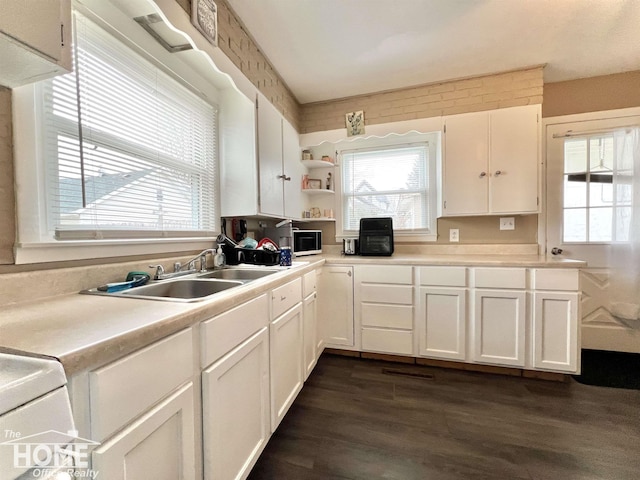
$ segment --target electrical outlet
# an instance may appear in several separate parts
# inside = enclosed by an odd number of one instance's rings
[[[515,218],[513,217],[501,217],[500,220],[500,230],[515,230]]]
[[[449,241],[452,242],[459,242],[459,229],[450,229],[449,232]]]

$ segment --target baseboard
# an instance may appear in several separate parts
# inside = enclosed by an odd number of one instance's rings
[[[558,382],[569,382],[570,375],[561,373],[522,369],[513,367],[506,367],[478,364],[467,363],[454,361],[386,354],[329,348],[325,348],[324,353],[332,355],[371,360],[378,360],[406,364],[412,364],[431,367],[453,369],[474,372],[527,378]]]

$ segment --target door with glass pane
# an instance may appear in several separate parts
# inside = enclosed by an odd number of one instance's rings
[[[640,125],[640,116],[627,116],[607,119],[548,124],[546,130],[546,254],[587,261],[589,266],[581,271],[581,286],[583,293],[581,306],[582,348],[640,352],[640,331],[632,329],[611,312],[612,278],[612,244],[628,242],[631,209],[633,170],[620,161],[621,143],[629,126]],[[631,264],[628,268],[640,268]]]

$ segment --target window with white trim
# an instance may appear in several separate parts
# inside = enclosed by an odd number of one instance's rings
[[[46,221],[48,232],[57,240],[182,237],[213,236],[215,231],[217,170],[217,113],[215,107],[88,19],[75,13],[74,72],[41,83],[43,97]]]
[[[345,235],[354,234],[358,231],[360,218],[367,217],[392,217],[395,235],[435,236],[436,224],[435,167],[428,141],[403,145],[394,145],[341,151],[342,195],[342,228]]]

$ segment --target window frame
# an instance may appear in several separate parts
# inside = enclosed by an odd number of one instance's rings
[[[427,144],[427,174],[428,178],[427,195],[429,202],[429,225],[427,229],[404,230],[394,229],[394,239],[398,242],[437,242],[437,218],[439,197],[437,176],[439,168],[441,151],[441,132],[437,131],[422,133],[414,131],[404,134],[391,134],[384,137],[366,138],[356,141],[349,145],[339,146],[338,153],[338,163],[335,170],[336,178],[335,182],[336,194],[336,241],[339,242],[346,238],[354,238],[358,236],[358,230],[345,230],[344,217],[346,196],[343,191],[344,166],[342,158],[343,152],[358,150],[380,150],[419,144]]]
[[[38,263],[139,255],[157,255],[188,252],[199,249],[210,248],[215,236],[211,234],[203,236],[197,234],[163,238],[153,237],[145,238],[143,234],[139,238],[55,241],[49,234],[47,226],[46,187],[46,165],[44,147],[43,106],[39,99],[38,84],[30,84],[12,90],[12,109],[14,137],[14,158],[16,185],[17,236],[14,251],[16,264]],[[168,53],[129,17],[113,7],[96,15],[85,7],[77,6],[78,11],[129,47],[147,59],[216,108],[221,99],[218,84],[220,79],[212,70],[212,78],[205,78],[194,65]],[[217,120],[216,165],[214,195],[215,212],[214,231],[219,230],[220,194],[220,119]]]

